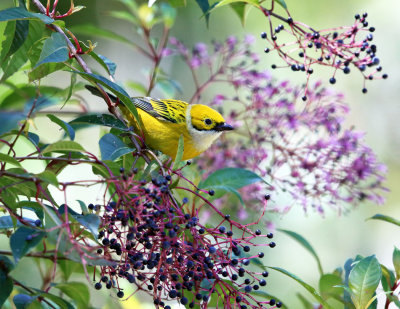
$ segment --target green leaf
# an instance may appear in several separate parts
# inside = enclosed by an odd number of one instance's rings
[[[60,141],[53,144],[47,146],[42,152],[43,154],[51,152],[78,152],[85,151],[83,147],[78,143],[73,141]]]
[[[76,272],[78,268],[81,268],[81,264],[74,261],[66,260],[58,260],[57,264],[58,263],[60,268],[62,272],[64,281],[68,281],[72,273]]]
[[[302,295],[299,293],[295,294],[297,295],[301,302],[303,306],[303,308],[308,309],[313,309],[315,308],[313,304],[309,301]]]
[[[87,286],[88,285],[81,282],[69,282],[67,283],[60,283],[53,286],[58,289],[74,300],[77,305],[78,309],[85,309],[90,307],[89,304],[90,297],[89,290]]]
[[[102,160],[109,160],[114,161],[120,157],[128,153],[134,152],[136,150],[135,149],[128,147],[116,136],[110,133],[107,133],[109,134],[105,134],[100,140],[99,143]]]
[[[41,239],[44,237],[45,233],[39,230],[34,229],[23,226],[18,228],[16,232],[11,235],[10,240],[10,245],[13,256],[16,263],[25,255],[40,243]]]
[[[0,153],[0,163],[9,163],[13,165],[21,167],[21,164],[14,158],[6,154],[2,153]]]
[[[247,4],[242,2],[239,2],[235,3],[231,3],[230,6],[235,12],[238,16],[243,26],[245,24],[246,12],[246,6]]]
[[[161,12],[166,28],[171,28],[173,25],[175,21],[177,12],[176,9],[171,6],[167,3],[161,3]]]
[[[128,93],[121,87],[115,83],[107,79],[102,76],[90,73],[82,72],[73,72],[79,74],[87,80],[92,82],[96,82],[108,89],[120,99],[128,110],[133,114],[136,119],[137,122],[140,123],[140,121],[137,110],[130,97]]]
[[[268,266],[267,267],[275,270],[280,272],[293,279],[302,285],[306,290],[312,294],[315,299],[327,309],[331,309],[332,308],[318,293],[312,286],[306,283],[298,277],[284,269],[278,267],[274,267]]]
[[[24,107],[24,111],[26,115],[27,114],[32,110],[33,113],[58,103],[57,100],[54,99],[49,97],[44,96],[40,96],[40,97],[30,99],[26,104]]]
[[[89,54],[92,58],[96,60],[106,71],[109,75],[114,76],[116,69],[116,64],[103,55],[97,54],[93,51],[92,50]]]
[[[79,25],[71,27],[70,30],[74,33],[86,35],[92,37],[94,36],[101,37],[128,44],[131,46],[134,45],[131,41],[124,37],[118,34],[111,31],[100,28],[97,26],[92,25],[94,24],[82,24],[84,25]]]
[[[365,309],[368,303],[372,297],[380,281],[381,277],[381,267],[378,261],[375,256],[369,256],[359,261],[353,268],[350,273],[349,278],[349,287],[352,293],[351,297],[356,309]]]
[[[57,176],[53,172],[49,170],[45,170],[39,174],[35,175],[37,178],[45,182],[53,185],[57,187],[59,184],[57,178]]]
[[[240,2],[241,3],[245,3],[249,4],[258,8],[260,7],[259,1],[257,0],[222,0],[216,4],[214,8],[217,8],[228,5],[229,4]]]
[[[187,3],[187,1],[185,0],[169,0],[168,2],[172,5],[170,6],[177,7],[185,7]]]
[[[209,22],[209,18],[210,14],[209,13],[210,9],[210,5],[208,0],[196,0],[196,2],[202,11],[205,17],[207,26],[208,26]]]
[[[55,21],[51,18],[43,14],[37,13],[33,13],[28,11],[22,7],[13,7],[15,8],[11,8],[0,11],[0,22],[4,21],[17,20],[21,20],[38,19],[47,24],[51,24]]]
[[[13,297],[14,306],[15,305],[17,309],[27,309],[28,305],[32,303],[36,300],[37,297],[33,297],[26,294],[18,294]]]
[[[0,23],[0,29],[2,29],[2,31],[0,34],[0,63],[2,63],[5,58],[9,56],[9,51],[14,40],[14,36],[16,27],[16,22],[14,21],[9,21],[11,22],[4,23]]]
[[[9,57],[15,53],[23,44],[28,36],[29,32],[29,21],[19,20],[17,20],[15,26],[15,30],[13,39],[9,50],[6,56],[7,57]]]
[[[30,21],[29,24],[29,34],[21,47],[14,53],[12,57],[6,57],[1,63],[1,67],[3,70],[3,75],[1,78],[0,83],[4,81],[11,76],[16,72],[28,61],[29,57],[29,52],[31,48],[42,36],[44,30],[43,23],[36,21]]]
[[[59,118],[54,115],[50,114],[47,114],[47,117],[53,122],[57,124],[64,129],[64,130],[68,135],[72,141],[74,140],[75,136],[75,132],[71,125],[70,124],[65,122]]]
[[[146,95],[147,91],[147,88],[142,84],[138,82],[131,81],[127,81],[129,82],[126,82],[126,86],[138,92],[142,95]]]
[[[302,236],[299,234],[295,232],[283,229],[277,229],[280,231],[291,237],[297,241],[300,244],[308,251],[310,252],[317,262],[320,275],[324,274],[323,273],[322,265],[318,256],[316,252],[309,242]]]
[[[60,297],[57,296],[37,289],[32,289],[34,290],[38,293],[36,295],[50,300],[60,307],[61,308],[70,309],[74,309],[74,307],[68,302]]]
[[[61,205],[58,210],[59,214],[64,215],[67,208],[68,210],[68,214],[70,215],[78,222],[83,226],[89,230],[95,238],[97,238],[98,232],[98,228],[100,224],[100,219],[98,215],[93,214],[89,214],[83,215],[76,212],[70,208],[65,205]]]
[[[19,112],[11,112],[1,111],[0,114],[0,124],[1,122],[0,131],[0,135],[10,131],[16,127],[17,127],[19,121],[25,119],[25,113]]]
[[[199,184],[199,188],[204,189],[211,189],[215,191],[215,198],[218,198],[222,196],[226,193],[232,193],[236,195],[244,206],[244,203],[239,192],[236,190],[246,186],[258,182],[263,181],[263,179],[259,176],[253,172],[245,169],[237,168],[225,168],[216,171],[209,175],[207,179],[203,181]]]
[[[382,277],[381,280],[382,286],[385,292],[386,291],[390,291],[396,281],[396,277],[393,271],[389,270],[388,268],[381,264]]]
[[[40,64],[48,63],[55,63],[67,61],[69,57],[68,51],[69,52],[67,43],[63,35],[55,31],[44,43],[42,51],[38,62],[35,66],[36,69]]]
[[[39,65],[29,72],[28,73],[29,82],[33,81],[38,80],[64,68],[66,64],[62,63],[56,63],[50,62],[52,63],[44,63]]]
[[[178,143],[178,147],[177,152],[173,166],[173,168],[171,169],[175,170],[178,166],[179,164],[182,160],[183,155],[184,151],[184,142],[183,135],[180,135]]]
[[[100,115],[96,114],[97,115],[85,115],[77,118],[69,122],[70,125],[86,124],[93,125],[100,125],[119,129],[124,131],[128,131],[129,129],[125,124],[118,119],[113,116],[108,114],[104,114]]]
[[[14,265],[11,260],[7,257],[2,255],[0,255],[0,307],[3,307],[2,306],[10,295],[13,289],[13,279],[8,276],[9,272],[11,272],[14,267]]]
[[[285,9],[287,9],[287,6],[284,0],[277,0],[275,1]]]
[[[319,284],[319,289],[322,297],[325,299],[332,297],[333,297],[339,300],[342,293],[340,289],[336,288],[335,286],[343,284],[341,277],[337,275],[331,274],[325,274],[320,277]]]
[[[367,219],[368,220],[372,219],[375,220],[380,220],[388,222],[394,224],[398,226],[400,226],[400,220],[398,220],[392,217],[386,215],[378,214],[377,214],[372,217]]]
[[[396,277],[399,281],[400,277],[400,250],[396,247],[395,246],[393,253],[393,263],[396,274]]]

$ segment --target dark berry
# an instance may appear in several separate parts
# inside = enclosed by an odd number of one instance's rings
[[[267,37],[267,33],[266,32],[262,32],[261,34],[261,38],[264,39],[268,38]]]
[[[211,197],[212,196],[215,194],[215,191],[213,190],[209,190],[208,193]]]
[[[124,296],[124,292],[123,291],[119,291],[117,294],[118,299],[119,298],[123,298]]]
[[[333,77],[329,79],[329,81],[331,84],[335,84],[336,83],[336,79]]]
[[[94,286],[96,290],[100,290],[102,287],[101,283],[97,282]]]

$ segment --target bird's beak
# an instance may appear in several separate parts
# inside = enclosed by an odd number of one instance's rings
[[[230,125],[226,123],[220,123],[216,125],[213,129],[216,131],[227,131],[234,130],[234,128]]]

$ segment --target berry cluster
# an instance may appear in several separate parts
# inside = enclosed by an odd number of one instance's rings
[[[365,81],[369,80],[387,78],[388,74],[378,74],[383,70],[380,65],[380,60],[377,56],[377,46],[372,43],[375,28],[370,26],[367,20],[368,13],[355,15],[355,20],[354,25],[316,31],[311,27],[300,22],[294,21],[290,16],[286,19],[279,16],[280,21],[285,20],[286,26],[280,24],[275,27],[270,17],[272,16],[279,17],[272,10],[263,9],[263,13],[269,18],[270,30],[268,35],[265,31],[261,34],[261,38],[267,40],[272,47],[265,48],[265,54],[275,50],[286,63],[285,66],[272,65],[273,69],[286,67],[290,67],[292,71],[306,72],[307,78],[307,84],[303,100],[307,100],[308,83],[310,76],[314,71],[314,64],[331,67],[334,69],[333,75],[329,80],[330,84],[335,84],[338,70],[348,75],[354,69],[362,74],[364,80],[362,92],[366,93]],[[279,42],[278,38],[280,33],[286,33],[283,37],[284,42]],[[292,42],[288,39],[288,35],[294,38]]]
[[[104,284],[107,289],[118,289],[117,296],[121,298],[125,296],[119,285],[119,280],[123,279],[136,285],[138,289],[152,294],[156,308],[170,308],[167,302],[176,301],[192,309],[196,305],[206,309],[210,300],[225,304],[225,308],[262,308],[281,307],[281,303],[273,299],[259,301],[253,292],[266,287],[268,272],[254,272],[248,267],[253,260],[264,258],[263,251],[256,254],[250,253],[252,246],[264,246],[275,247],[275,242],[266,241],[274,236],[270,233],[265,235],[259,230],[251,231],[250,225],[243,225],[231,219],[230,215],[221,214],[221,221],[214,227],[201,224],[197,210],[188,211],[188,198],[179,203],[171,195],[171,176],[159,176],[148,182],[134,180],[134,176],[123,175],[120,180],[111,180],[117,189],[112,201],[106,203],[102,217],[102,227],[98,237],[101,244],[96,252],[107,260],[114,261],[114,266],[100,266],[101,277],[95,285],[95,289],[101,289]],[[265,208],[269,196],[266,196],[263,203]],[[199,194],[206,204],[213,206]],[[237,232],[240,237],[234,237]]]

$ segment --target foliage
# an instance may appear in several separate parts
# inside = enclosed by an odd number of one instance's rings
[[[273,0],[270,10],[265,8],[263,1],[254,0],[210,2],[206,0],[196,0],[207,23],[214,10],[227,5],[245,22],[245,10],[250,6],[258,8],[272,26],[272,18],[286,22],[289,33],[296,37],[303,54],[303,64],[288,55],[274,37],[286,27],[280,26],[270,33],[272,46],[293,70],[306,72],[307,83],[301,104],[297,99],[303,90],[257,69],[258,53],[251,51],[252,35],[240,40],[230,36],[224,43],[214,42],[211,53],[206,43],[199,43],[190,50],[179,39],[168,37],[177,15],[176,6],[185,6],[186,0],[149,1],[148,5],[128,0],[118,0],[124,9],[110,11],[111,16],[131,24],[139,37],[135,41],[92,24],[69,27],[67,18],[84,8],[73,2],[65,13],[58,12],[58,1],[48,1],[46,7],[38,0],[31,0],[0,11],[0,55],[1,71],[0,122],[0,233],[9,243],[9,250],[0,251],[0,306],[23,308],[90,308],[91,304],[88,286],[83,282],[74,282],[71,275],[85,277],[98,291],[104,287],[113,291],[118,298],[130,298],[125,292],[123,282],[133,284],[138,292],[150,294],[156,308],[169,308],[176,303],[193,308],[221,307],[228,308],[281,308],[285,304],[265,291],[269,269],[285,274],[304,286],[322,307],[330,308],[329,299],[334,298],[350,308],[376,308],[375,292],[380,281],[387,295],[387,305],[399,302],[394,293],[399,284],[399,249],[394,249],[393,258],[395,271],[388,270],[373,256],[347,261],[344,269],[325,275],[315,249],[300,235],[290,231],[282,231],[299,241],[317,259],[321,276],[319,291],[283,268],[268,266],[263,256],[276,246],[272,233],[262,231],[265,211],[281,210],[270,206],[270,195],[264,192],[287,192],[294,198],[290,206],[297,205],[323,212],[325,205],[356,204],[366,199],[380,202],[385,171],[370,148],[364,144],[361,133],[341,128],[348,109],[339,94],[331,94],[325,87],[308,85],[312,65],[326,65],[345,72],[351,63],[362,72],[380,63],[369,37],[360,44],[355,35],[367,28],[366,15],[357,18],[353,27],[344,27],[336,34],[320,32],[291,19],[285,0],[276,1],[290,17],[282,17],[275,12]],[[197,103],[211,85],[223,83],[234,89],[235,96],[220,92],[210,104],[225,111],[239,134],[234,137],[225,137],[200,159],[182,162],[183,139],[180,140],[176,158],[170,158],[147,147],[140,131],[133,131],[118,111],[118,104],[123,104],[140,123],[137,110],[127,91],[116,79],[118,75],[116,63],[96,52],[95,44],[78,40],[79,34],[113,39],[128,44],[153,64],[145,82],[126,81],[126,86],[140,95],[150,96],[156,88],[172,98],[180,86],[161,65],[166,57],[178,58],[187,66],[193,77],[194,90],[189,103]],[[109,114],[92,114],[78,93],[88,82],[96,87],[104,98]],[[35,259],[42,278],[35,287],[16,279],[12,271],[20,266],[24,257]],[[98,141],[99,149],[88,149],[76,132],[99,126],[104,134]],[[35,124],[43,113],[41,120],[59,127],[63,134],[55,143],[48,143],[48,132],[35,129]],[[248,222],[229,213],[227,205],[238,210],[243,207],[258,214],[254,222]],[[55,73],[70,80],[68,87],[48,86],[46,77]],[[316,60],[304,52],[305,45],[315,47],[324,59]],[[87,190],[87,201],[75,200],[72,191],[77,188]],[[92,59],[103,69],[103,73],[94,71],[87,60]],[[90,169],[92,174],[76,175],[78,168]],[[378,216],[374,218],[398,224],[396,220]],[[362,73],[365,79],[373,79],[375,73]],[[205,70],[209,72],[205,79],[200,78]],[[74,114],[74,120],[68,120],[68,113]],[[366,54],[357,57],[358,49]],[[205,219],[208,212],[213,220]]]

